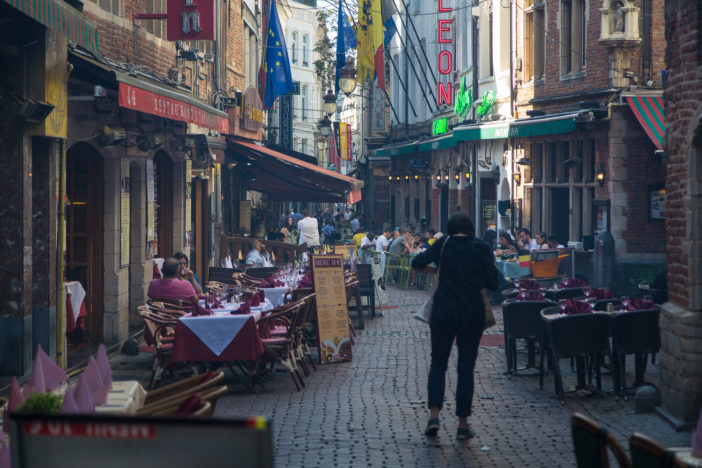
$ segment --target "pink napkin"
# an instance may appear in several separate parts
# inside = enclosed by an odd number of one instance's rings
[[[79,414],[94,414],[94,406],[91,395],[91,391],[83,373],[80,377],[73,394],[77,408]]]
[[[106,403],[107,394],[111,386],[105,384],[104,379],[100,371],[96,360],[91,355],[89,362],[84,371],[83,376],[85,379],[91,392],[91,399],[94,404],[99,405]]]
[[[247,302],[247,304],[250,304],[250,306],[256,307],[260,305],[260,297],[258,293],[256,294],[254,294]]]
[[[46,386],[44,372],[42,365],[40,360],[35,360],[34,365],[32,369],[30,377],[24,386],[23,391],[25,398],[28,398],[31,394],[36,393],[45,393],[47,389]]]
[[[197,303],[193,303],[191,311],[191,313],[193,317],[200,316],[205,316],[212,315],[212,313],[210,309],[206,309],[201,306]]]
[[[654,304],[652,301],[640,298],[635,297],[628,300],[623,300],[621,306],[623,310],[633,311],[638,310],[648,310],[654,308]]]
[[[610,299],[614,297],[612,291],[608,288],[596,288],[594,289],[589,289],[590,297],[598,300],[605,299]]]
[[[10,455],[10,448],[8,443],[0,443],[0,468],[10,468],[12,467]]]
[[[13,377],[12,381],[11,392],[10,392],[8,405],[3,415],[3,426],[2,430],[7,433],[9,433],[9,419],[8,415],[12,412],[18,407],[25,401],[25,397],[23,394],[15,377]]]
[[[537,291],[541,289],[540,285],[537,281],[533,280],[520,280],[522,281],[518,281],[518,289],[521,290],[535,290]]]
[[[311,273],[306,273],[300,280],[298,284],[298,287],[303,288],[312,288],[313,286],[312,278],[311,277]]]
[[[277,280],[275,284],[276,287],[284,287],[285,285],[285,283],[283,281],[279,280]]]
[[[71,391],[66,391],[60,412],[60,413],[65,414],[77,414],[79,411],[75,399]]]
[[[237,314],[235,315],[244,314],[250,314],[250,306],[248,302],[240,305],[240,307],[236,310],[231,312],[231,314]]]
[[[584,287],[588,286],[587,282],[583,280],[580,278],[566,278],[561,281],[560,286],[562,288],[569,288]]]
[[[561,309],[564,310],[567,315],[581,314],[586,313],[592,313],[593,311],[592,307],[588,304],[586,302],[571,298],[565,304],[561,306]]]
[[[58,388],[62,382],[67,381],[68,377],[62,369],[45,353],[40,344],[38,347],[34,362],[34,366],[41,366],[43,371],[46,389],[51,390]]]
[[[101,376],[102,375],[104,384],[109,384],[110,388],[112,384],[112,375],[106,351],[104,344],[100,344],[97,352],[96,359]]]
[[[521,290],[514,299],[517,301],[545,301],[547,300],[542,292],[538,291],[530,290]]]
[[[692,435],[692,456],[697,457],[702,457],[702,410],[699,417],[698,424],[696,429]]]

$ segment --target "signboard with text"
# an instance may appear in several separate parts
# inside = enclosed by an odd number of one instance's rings
[[[346,296],[343,256],[334,254],[327,255],[311,255],[311,262],[314,290],[317,295],[316,300],[320,363],[329,363],[352,360],[352,347],[350,339],[349,318]]]
[[[167,40],[171,41],[184,40],[215,40],[215,23],[214,0],[167,0]]]

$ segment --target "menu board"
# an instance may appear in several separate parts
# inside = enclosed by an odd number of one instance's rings
[[[316,294],[319,351],[320,363],[330,363],[344,361],[350,361],[352,357],[352,347],[350,339],[349,321],[344,276],[344,267],[342,255],[330,254],[328,255],[311,255],[311,262],[314,290]]]

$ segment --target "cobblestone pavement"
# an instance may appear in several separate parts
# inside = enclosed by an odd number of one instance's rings
[[[219,400],[215,416],[264,415],[272,420],[277,467],[351,466],[360,467],[530,466],[575,467],[569,423],[569,414],[578,410],[607,426],[625,448],[631,432],[642,432],[669,446],[690,445],[690,433],[677,433],[655,414],[635,414],[633,401],[616,400],[613,396],[567,395],[565,405],[553,398],[553,376],[547,377],[543,391],[539,390],[538,374],[533,371],[511,378],[505,374],[504,345],[481,346],[476,369],[476,387],[473,416],[469,420],[477,436],[466,442],[455,441],[457,422],[454,416],[456,351],[452,354],[447,381],[447,394],[438,439],[424,438],[423,431],[427,420],[426,387],[430,348],[429,330],[427,326],[410,317],[427,296],[423,291],[389,289],[388,294],[389,307],[382,317],[366,321],[366,329],[358,332],[352,362],[321,366],[306,379],[307,387],[298,393],[287,373],[278,373],[260,394],[251,394],[232,382],[231,394]],[[567,360],[561,361],[566,387],[576,382]],[[498,324],[487,333],[502,334],[500,306],[495,309]],[[648,380],[657,381],[657,368],[649,366]],[[611,388],[611,375],[603,375],[603,386]],[[498,336],[485,339],[485,343],[502,341]]]

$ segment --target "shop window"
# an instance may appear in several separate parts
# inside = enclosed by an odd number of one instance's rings
[[[533,144],[531,147],[531,169],[533,172],[533,182],[537,183],[542,181],[543,163],[543,144]]]
[[[309,66],[309,39],[308,35],[303,35],[302,42],[303,47],[302,54],[302,62],[305,67]]]
[[[298,46],[297,41],[298,43],[298,34],[297,32],[293,32],[291,36],[292,37],[291,46],[291,56],[292,64],[297,64],[298,62],[297,50]]]

